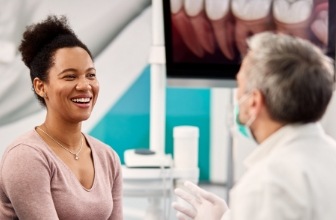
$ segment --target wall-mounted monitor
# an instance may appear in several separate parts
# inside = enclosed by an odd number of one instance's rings
[[[240,66],[242,58],[246,52],[246,39],[254,34],[265,31],[271,31],[298,36],[309,40],[318,46],[330,56],[335,59],[335,39],[336,11],[335,0],[218,0],[163,0],[167,77],[168,86],[223,87],[236,87],[235,78]]]

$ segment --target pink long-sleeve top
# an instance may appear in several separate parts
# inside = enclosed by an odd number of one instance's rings
[[[0,166],[0,220],[7,220],[17,219],[24,220],[54,220],[58,219],[65,220],[119,220],[123,219],[122,208],[122,177],[120,159],[113,149],[96,139],[88,135],[84,135],[91,148],[95,172],[94,183],[90,189],[84,188],[76,177],[63,161],[57,157],[41,138],[34,129],[19,138],[7,148],[2,158]]]

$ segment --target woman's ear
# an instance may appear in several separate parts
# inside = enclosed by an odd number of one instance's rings
[[[43,98],[46,96],[45,86],[44,82],[37,77],[35,79],[34,77],[33,83],[34,89],[37,94]]]

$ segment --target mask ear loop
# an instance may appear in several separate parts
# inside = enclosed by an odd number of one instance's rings
[[[252,95],[252,91],[251,91],[247,93],[246,93],[239,99],[238,104],[240,104],[245,101],[246,101],[246,99]],[[250,127],[255,120],[256,119],[256,115],[253,115],[245,124],[246,127],[250,128]],[[241,123],[240,120],[239,123]],[[239,118],[238,119],[239,121]]]
[[[256,117],[254,114],[245,124],[245,126],[249,127],[250,129],[250,127],[254,121],[255,121]]]
[[[239,98],[234,106],[234,110],[236,114],[236,110],[237,112],[239,108],[240,110],[240,106],[239,105],[245,101],[248,97],[249,93],[245,93],[242,97]],[[242,123],[240,121],[239,117],[239,113],[235,115],[235,119],[234,119],[237,123],[242,125]]]
[[[252,124],[255,120],[256,119],[256,115],[251,116],[245,124],[242,124],[239,119],[239,115],[238,114],[236,120],[239,126],[239,123],[241,126],[239,127],[245,127],[245,129],[239,128],[240,132],[244,134],[244,136],[252,139],[256,140],[250,128]],[[249,93],[247,93],[242,96],[238,102],[238,105],[245,101],[253,93],[251,92]]]
[[[247,92],[249,93],[245,93],[238,101],[237,104],[238,106],[247,100],[247,98],[248,98],[250,97],[252,93],[251,92]],[[239,115],[238,114],[236,120],[241,124],[242,124],[239,119]],[[251,119],[247,120],[250,121],[250,120]],[[247,124],[246,122],[245,125]],[[240,107],[239,108],[240,110]]]
[[[244,102],[251,94],[251,92],[247,92],[249,93],[246,93],[238,100],[238,104],[240,104]]]

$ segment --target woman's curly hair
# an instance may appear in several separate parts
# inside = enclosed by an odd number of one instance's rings
[[[23,62],[30,70],[31,82],[37,77],[47,83],[49,70],[52,67],[54,56],[57,50],[63,48],[80,47],[87,51],[91,58],[93,58],[91,53],[85,44],[80,41],[68,24],[67,18],[64,16],[49,15],[46,19],[39,23],[28,26],[23,34],[23,38],[19,47],[19,51],[21,52]],[[45,106],[45,102],[43,98],[38,95],[33,88],[35,94],[42,105]]]

